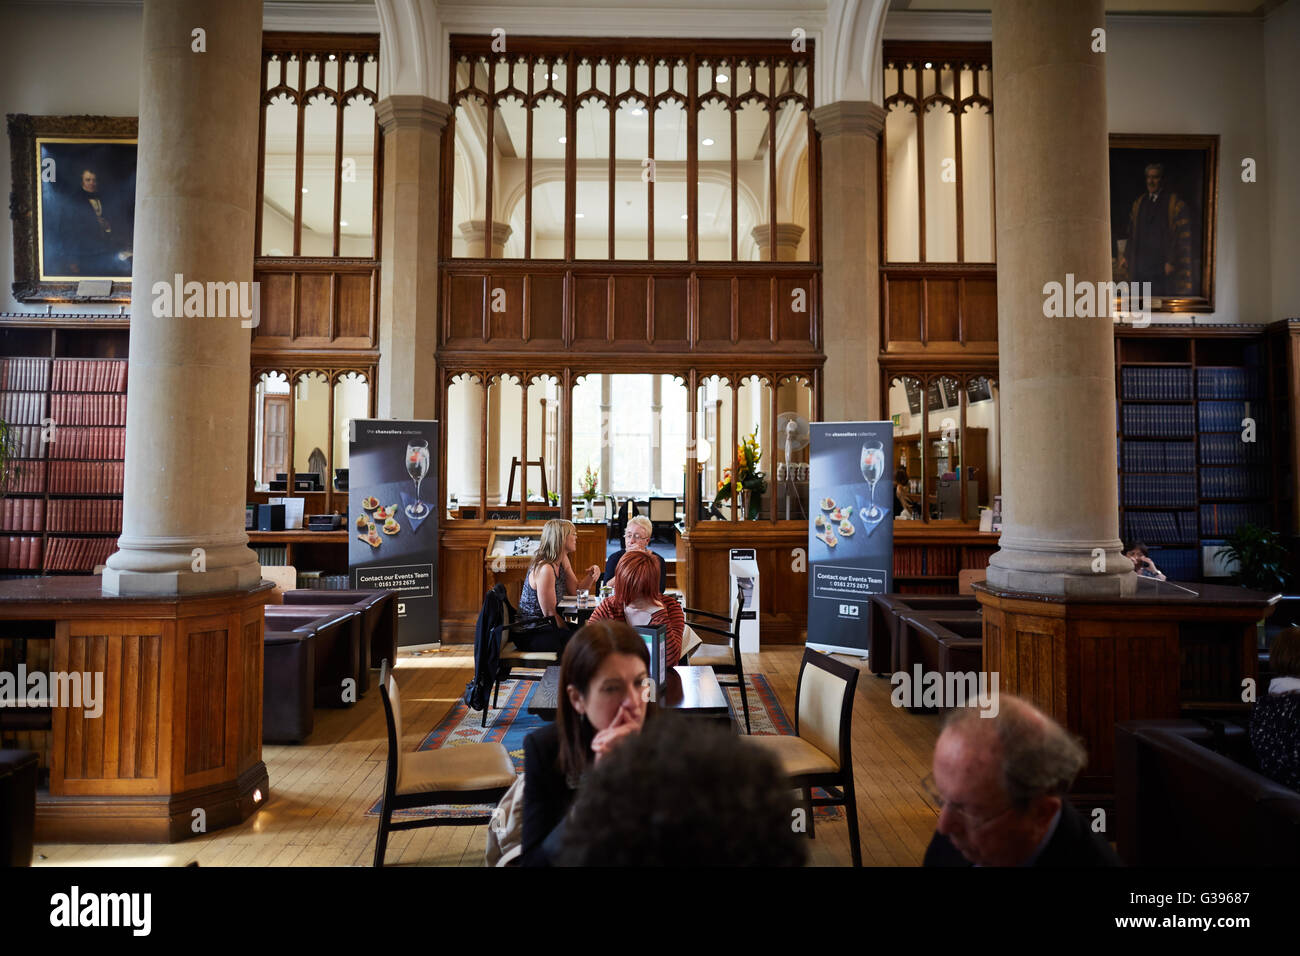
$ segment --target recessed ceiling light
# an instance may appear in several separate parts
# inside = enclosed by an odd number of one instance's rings
[[[688,218],[688,214],[684,213],[679,217],[683,220],[689,219]]]
[[[925,70],[926,69],[931,69],[933,66],[932,62],[927,61],[924,65]]]
[[[585,214],[581,212],[576,213],[576,219],[581,219],[585,218]]]
[[[704,146],[710,146],[714,145],[715,141],[713,138],[706,138],[702,141]]]
[[[728,77],[725,75],[718,75],[716,78],[718,84],[724,84],[728,82]]]
[[[346,227],[350,224],[348,222],[344,220],[340,220],[339,225],[342,227]]]
[[[567,144],[567,136],[562,136],[557,139],[559,144]]]

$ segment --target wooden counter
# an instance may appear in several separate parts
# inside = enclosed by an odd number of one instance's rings
[[[119,597],[102,595],[99,577],[46,577],[0,583],[0,630],[6,637],[53,636],[52,670],[103,673],[102,714],[89,718],[83,708],[53,708],[49,790],[37,795],[37,842],[171,842],[191,836],[199,819],[208,832],[246,820],[269,795],[268,775],[261,754],[263,605],[274,591],[267,581],[250,590],[172,597]]]

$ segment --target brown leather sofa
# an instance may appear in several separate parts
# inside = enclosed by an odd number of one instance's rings
[[[268,621],[264,636],[262,739],[264,743],[297,743],[309,737],[314,728],[315,666],[315,627],[307,626],[278,631],[271,629],[272,623]]]
[[[38,765],[38,755],[26,750],[0,750],[0,867],[26,867],[31,865],[34,847],[34,834]]]
[[[1145,720],[1116,725],[1116,833],[1118,854],[1128,865],[1214,867],[1293,866],[1300,857],[1300,793],[1283,786],[1256,772],[1247,730],[1242,726],[1211,720]]]
[[[349,605],[362,613],[362,661],[370,668],[379,668],[383,660],[396,661],[398,629],[397,591],[339,590],[319,590],[299,589],[284,592],[283,599],[285,605]]]
[[[351,706],[356,701],[344,694],[344,680],[357,680],[360,658],[361,613],[349,607],[313,608],[309,606],[267,605],[264,609],[266,631],[270,633],[290,632],[303,627],[313,629],[314,659],[314,702],[317,707],[338,708]]]
[[[932,671],[944,674],[952,672],[979,672],[982,662],[982,624],[978,621],[936,621],[922,613],[902,613],[898,617],[899,647],[899,670],[910,673],[915,663],[920,663],[924,671]]]
[[[869,665],[876,676],[885,676],[899,669],[900,660],[899,637],[899,615],[913,612],[923,614],[928,610],[963,610],[978,611],[980,606],[976,598],[968,596],[944,595],[909,595],[890,593],[872,596],[868,639]]]

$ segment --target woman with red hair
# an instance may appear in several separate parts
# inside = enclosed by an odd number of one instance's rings
[[[613,582],[614,594],[606,599],[593,611],[590,620],[619,620],[635,626],[664,627],[666,638],[665,655],[667,667],[675,666],[680,658],[685,621],[681,606],[675,599],[664,596],[659,589],[659,566],[652,553],[645,551],[627,551],[619,561]]]

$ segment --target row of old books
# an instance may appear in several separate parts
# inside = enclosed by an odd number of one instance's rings
[[[1262,370],[1258,368],[1200,368],[1197,375],[1197,397],[1204,399],[1240,399],[1263,398],[1265,389]]]
[[[45,504],[43,499],[29,497],[25,498],[7,497],[0,504],[0,528],[9,531],[41,531],[45,528],[43,523]]]
[[[1190,367],[1175,368],[1123,367],[1121,371],[1122,397],[1127,400],[1190,400],[1192,396],[1192,371]]]
[[[4,486],[7,493],[12,494],[43,494],[45,490],[46,463],[42,461],[12,461],[9,463],[7,480]]]
[[[1197,538],[1196,512],[1192,511],[1178,512],[1137,512],[1125,511],[1124,516],[1124,537],[1129,540],[1140,540],[1149,545],[1160,544],[1196,544]]]
[[[1124,472],[1193,472],[1195,468],[1194,445],[1189,442],[1134,441],[1126,440],[1122,443],[1121,452]]]
[[[1123,475],[1122,502],[1127,507],[1194,507],[1196,503],[1196,492],[1195,475],[1188,473],[1171,475],[1129,474]]]
[[[79,394],[57,393],[52,396],[51,416],[58,425],[125,426],[126,422],[126,394]]]
[[[9,429],[10,443],[10,453],[13,457],[33,459],[43,457],[44,451],[44,444],[42,440],[45,429],[40,425],[14,425]]]
[[[67,392],[125,392],[127,381],[127,362],[123,360],[84,360],[60,359],[55,361],[53,377],[53,390]]]
[[[1253,411],[1249,409],[1250,403],[1243,401],[1203,401],[1198,404],[1199,427],[1202,432],[1208,431],[1219,432],[1243,431],[1247,428],[1246,419],[1251,418],[1255,421],[1257,435],[1261,429],[1260,416],[1262,405],[1258,403]]]
[[[45,395],[39,392],[5,391],[0,393],[0,418],[10,425],[39,425],[44,415]]]
[[[47,530],[59,532],[119,532],[122,525],[122,503],[121,499],[105,498],[101,499],[52,499],[49,503]]]
[[[12,570],[42,570],[42,537],[37,536],[0,536],[0,567]]]
[[[1203,498],[1265,498],[1269,496],[1270,483],[1270,474],[1261,468],[1212,467],[1201,470],[1201,493]]]
[[[1265,463],[1268,459],[1264,444],[1260,442],[1244,442],[1240,433],[1233,431],[1228,433],[1207,433],[1199,436],[1200,463],[1211,465],[1225,465],[1249,463]]]
[[[92,571],[96,565],[102,564],[116,548],[116,539],[111,537],[100,538],[53,538],[48,541],[44,566],[45,570]]]
[[[1230,537],[1244,524],[1252,524],[1262,527],[1271,527],[1271,507],[1263,504],[1202,504],[1200,510],[1202,535],[1214,537]]]
[[[48,388],[50,360],[42,358],[7,358],[0,360],[0,389],[11,390],[44,391]]]
[[[1168,438],[1192,437],[1195,425],[1192,405],[1131,405],[1125,404],[1122,409],[1123,432],[1125,436]]]
[[[123,489],[124,467],[123,462],[81,462],[55,461],[49,463],[49,492],[53,494],[85,494],[120,495]]]
[[[126,428],[104,426],[82,427],[73,426],[58,428],[49,444],[49,457],[59,459],[76,459],[119,460],[124,458]]]
[[[937,546],[923,547],[911,546],[895,547],[894,556],[894,576],[956,576],[961,568],[961,551],[959,547]]]

